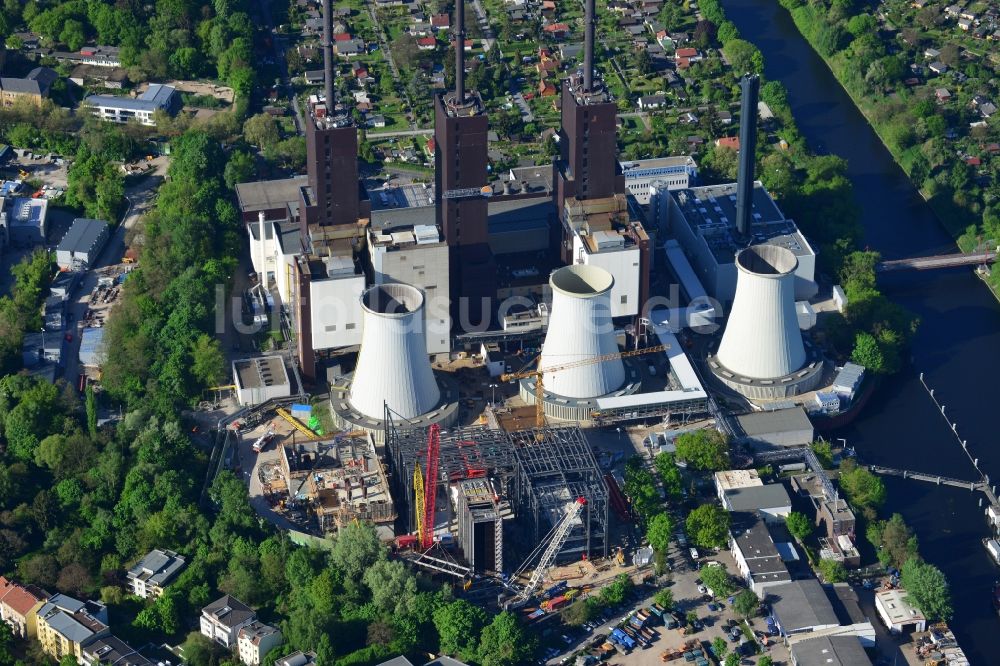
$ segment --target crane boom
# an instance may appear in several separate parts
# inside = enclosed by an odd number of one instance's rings
[[[663,351],[670,350],[670,345],[659,345],[646,348],[621,352],[616,352],[542,368],[536,366],[541,360],[541,355],[535,358],[536,365],[534,369],[502,374],[500,378],[503,382],[535,377],[535,397],[536,427],[541,428],[545,426],[544,408],[543,404],[544,390],[543,378],[545,373],[551,373],[587,365],[616,359],[633,357]]]
[[[537,565],[530,576],[528,584],[507,604],[507,608],[516,608],[524,604],[538,589],[566,541],[575,522],[586,503],[586,498],[581,497],[566,505],[564,516],[549,535],[550,540],[542,554]]]
[[[440,432],[440,425],[432,424],[428,430],[427,456],[424,483],[425,497],[424,495],[422,528],[420,536],[422,548],[430,548],[433,544],[433,539],[435,527],[435,516],[438,476],[439,478]]]

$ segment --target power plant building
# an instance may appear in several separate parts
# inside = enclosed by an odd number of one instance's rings
[[[619,166],[624,177],[627,191],[633,196],[638,203],[645,205],[650,203],[651,197],[656,188],[671,190],[685,189],[694,186],[697,179],[697,165],[693,157],[687,156],[673,156],[620,162]]]
[[[815,281],[816,252],[791,219],[787,219],[761,183],[753,183],[750,235],[744,238],[737,231],[737,183],[696,187],[672,192],[667,202],[667,231],[679,241],[706,291],[725,305],[732,303],[736,293],[737,275],[736,256],[738,251],[748,245],[765,244],[785,248],[795,256],[794,300],[807,300],[816,294],[818,288]]]

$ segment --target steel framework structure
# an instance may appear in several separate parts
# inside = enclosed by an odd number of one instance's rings
[[[609,550],[609,499],[607,486],[589,443],[579,427],[551,427],[509,433],[518,462],[516,505],[516,511],[532,531],[532,541],[536,543],[563,517],[567,503],[579,498],[586,500],[581,516],[581,521],[569,534],[561,550],[562,555],[595,556],[607,557]]]

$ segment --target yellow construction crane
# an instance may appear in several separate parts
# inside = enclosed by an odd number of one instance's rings
[[[659,345],[651,347],[628,351],[600,355],[560,365],[521,371],[513,373],[504,373],[500,378],[504,381],[509,381],[523,379],[531,377],[535,377],[535,399],[536,427],[541,428],[546,425],[543,404],[544,391],[543,380],[543,374],[561,371],[600,362],[643,355],[668,350],[671,345]],[[535,359],[536,364],[540,361],[541,355]]]

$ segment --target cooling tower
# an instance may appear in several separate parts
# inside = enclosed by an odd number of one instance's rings
[[[743,250],[735,257],[738,274],[734,304],[717,355],[718,362],[731,372],[750,379],[774,379],[783,377],[800,369],[806,362],[806,354],[796,318],[794,295],[797,259],[789,249],[773,245],[756,245]]]
[[[610,293],[614,283],[614,277],[601,267],[584,265],[573,265],[553,270],[550,279],[553,300],[548,329],[542,349],[539,367],[543,369],[581,361],[618,351],[610,308]],[[620,357],[612,360],[583,364],[569,369],[544,373],[544,387],[547,391],[569,398],[590,398],[605,395],[619,389],[625,381],[625,368]]]
[[[373,419],[384,419],[384,402],[396,414],[411,419],[430,412],[440,401],[440,392],[432,371],[428,355],[424,327],[424,297],[417,288],[404,284],[387,284],[372,287],[362,292],[363,326],[361,347],[349,395],[351,406],[362,414]]]

